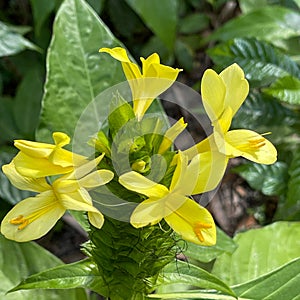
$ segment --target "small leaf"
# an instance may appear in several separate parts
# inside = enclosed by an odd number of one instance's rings
[[[125,0],[128,4],[141,18],[145,23],[162,41],[168,48],[170,50],[172,50],[174,46],[176,34],[177,18],[177,1],[168,1],[154,0],[150,1],[144,0]]]
[[[280,299],[289,300],[299,299],[300,291],[300,287],[299,283],[300,277],[299,271],[300,267],[300,258],[297,258],[273,271],[252,281],[233,287],[233,289],[239,297],[248,299],[261,299],[276,300]]]
[[[298,12],[279,6],[266,6],[240,16],[229,21],[223,26],[214,32],[210,37],[210,39],[224,41],[241,37],[254,37],[268,41],[272,43],[278,40],[290,38],[291,37],[300,35],[300,29],[299,25],[300,21],[300,15]]]
[[[271,165],[264,165],[253,163],[243,164],[231,170],[236,173],[237,173],[246,180],[253,189],[261,191],[263,194],[271,196],[272,195],[280,195],[285,193],[287,187],[288,175],[288,167],[286,163],[282,162],[277,162]]]
[[[32,242],[28,243],[18,243],[6,239],[0,234],[0,279],[1,283],[0,288],[0,298],[7,300],[15,300],[19,299],[26,300],[37,299],[41,300],[56,299],[81,300],[87,300],[85,290],[79,289],[61,290],[51,290],[53,291],[45,290],[17,291],[5,294],[10,290],[24,278],[30,275],[41,271],[42,270],[63,264],[60,260],[50,253],[35,243]]]
[[[179,27],[179,32],[183,34],[189,34],[198,32],[206,28],[209,24],[209,19],[207,15],[203,13],[195,13],[190,15],[189,15],[180,20]]]
[[[193,259],[197,260],[201,262],[209,262],[221,255],[221,254],[226,253],[233,253],[237,246],[234,241],[221,230],[222,229],[217,228],[217,242],[215,246],[206,247],[204,246],[200,246],[193,243],[187,242],[187,250],[183,251],[184,255],[186,255],[189,259]]]
[[[0,21],[0,57],[5,56],[13,55],[22,51],[26,49],[32,49],[30,50],[40,51],[40,49],[35,45],[31,42],[23,37],[19,32],[18,34],[16,27],[7,25]]]
[[[277,222],[265,227],[257,229],[253,229],[246,232],[237,234],[234,239],[238,246],[237,250],[232,254],[223,254],[222,256],[218,257],[214,265],[212,273],[229,284],[230,285],[240,284],[254,279],[278,268],[294,259],[299,257],[300,239],[300,226],[299,222]]]
[[[300,80],[292,76],[288,76],[281,78],[274,82],[269,88],[263,89],[263,92],[267,94],[277,98],[282,101],[285,102],[292,104],[300,104]]]
[[[180,261],[176,261],[168,265],[163,269],[162,274],[162,280],[161,284],[165,285],[168,284],[183,284],[196,287],[199,287],[203,289],[212,289],[223,292],[228,295],[235,296],[231,289],[223,282],[219,279],[210,273],[194,265],[184,262]]]

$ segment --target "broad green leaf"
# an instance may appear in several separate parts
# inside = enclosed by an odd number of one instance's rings
[[[170,1],[162,0],[154,0],[150,1],[144,0],[125,0],[131,7],[141,18],[145,23],[162,41],[166,45],[171,52],[175,43],[177,20],[177,0]]]
[[[207,293],[196,290],[192,290],[192,291],[168,293],[160,293],[152,294],[148,295],[149,298],[170,299],[193,299],[198,300],[202,299],[221,300],[236,300],[236,297],[225,295],[211,293]]]
[[[277,162],[271,165],[265,165],[253,163],[249,163],[241,165],[233,169],[233,171],[243,177],[253,189],[261,191],[264,195],[280,195],[286,192],[288,177],[288,167],[286,163],[277,161]]]
[[[299,286],[300,276],[299,272],[300,268],[300,258],[297,258],[273,271],[252,281],[233,287],[233,289],[239,297],[248,299],[260,299],[277,300],[281,299],[288,300],[294,300],[299,299],[300,291],[300,284]]]
[[[268,273],[300,256],[300,222],[277,222],[265,227],[257,229],[253,229],[246,232],[237,234],[234,239],[234,240],[238,246],[237,250],[231,255],[226,253],[216,259],[212,273],[230,285],[240,284],[254,279],[267,273]]]
[[[251,86],[255,85],[262,86],[267,85],[274,81],[277,78],[290,75],[300,78],[300,68],[291,58],[269,43],[252,38],[236,38],[221,44],[209,50],[208,53],[215,63],[223,68],[235,62],[239,64],[245,73],[246,78],[251,82]]]
[[[97,267],[91,260],[88,259],[70,264],[64,265],[60,265],[52,268],[30,276],[25,279],[18,285],[13,289],[15,291],[23,289],[70,289],[77,288],[81,287],[90,289],[101,294],[101,290],[102,291],[107,289],[107,285],[99,275]]]
[[[43,100],[43,107],[40,128],[38,132],[38,138],[41,140],[50,140],[51,132],[60,130],[72,136],[77,122],[81,114],[88,104],[103,90],[125,79],[119,62],[113,59],[108,55],[98,53],[99,48],[120,46],[120,44],[113,36],[109,30],[98,17],[94,11],[82,0],[66,0],[62,4],[56,16],[54,25],[52,41],[48,50],[47,61],[47,76],[45,86],[45,94]]]
[[[228,295],[235,296],[231,289],[223,282],[218,278],[210,273],[194,265],[184,262],[180,261],[176,261],[166,266],[163,270],[161,274],[161,280],[160,284],[164,285],[171,284],[183,284],[196,287],[203,289],[212,289],[223,292]]]
[[[270,87],[263,90],[263,92],[267,94],[277,98],[282,101],[285,102],[292,104],[300,104],[300,81],[299,79],[292,76],[286,76],[284,77],[279,79],[273,83]]]
[[[268,0],[239,0],[239,5],[241,10],[243,14],[245,14],[258,9],[259,8],[263,7],[267,5],[268,5]]]
[[[193,243],[187,242],[187,250],[183,251],[184,255],[186,255],[189,259],[193,259],[197,260],[201,262],[209,262],[221,255],[221,254],[226,253],[233,253],[237,246],[236,245],[232,239],[228,236],[221,230],[217,227],[217,241],[216,245],[208,247],[202,246],[197,245]]]
[[[276,213],[275,218],[278,220],[295,220],[300,221],[300,204],[299,206],[300,200],[300,151],[298,150],[294,155],[290,166],[288,171],[289,175],[289,179],[287,185],[287,192],[285,196],[280,199]]]
[[[17,30],[15,26],[10,26],[0,21],[0,57],[6,56],[13,55],[22,51],[26,49],[32,49],[30,50],[41,51],[38,47],[28,40],[24,38],[21,34],[17,32]]]
[[[60,290],[62,291],[54,290],[50,291],[48,290],[18,291],[6,294],[10,290],[15,286],[23,279],[32,274],[39,272],[44,269],[50,268],[62,264],[60,260],[38,245],[32,242],[28,243],[17,243],[6,239],[0,234],[0,279],[1,283],[0,288],[0,298],[4,300],[29,300],[33,299],[46,300],[60,300],[65,298],[69,300],[82,300],[87,299],[85,291],[81,289]]]
[[[300,15],[298,12],[282,7],[273,5],[275,6],[266,6],[250,12],[247,14],[242,15],[229,21],[223,26],[214,32],[210,37],[210,39],[224,41],[241,37],[254,37],[268,41],[272,43],[276,42],[276,40],[286,39],[291,37],[300,35],[300,29],[299,25],[300,21]]]
[[[28,191],[23,191],[16,188],[12,185],[8,179],[1,170],[0,173],[0,197],[5,200],[9,203],[13,205],[24,199],[33,195],[33,193]],[[0,164],[1,168],[4,164],[8,164],[16,154],[16,149],[12,147],[1,147],[0,150]]]
[[[209,19],[207,15],[203,13],[195,13],[190,15],[189,15],[180,20],[179,25],[179,32],[183,34],[189,34],[198,32],[206,28],[209,24]]]

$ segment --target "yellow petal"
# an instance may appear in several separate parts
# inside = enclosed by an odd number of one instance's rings
[[[73,170],[73,166],[63,167],[59,165],[55,165],[52,163],[46,158],[36,158],[29,156],[22,152],[19,152],[15,158],[14,157],[14,161],[16,169],[21,175],[34,178],[43,177],[60,174],[64,174],[69,172]]]
[[[216,152],[207,152],[199,154],[199,160],[192,160],[191,164],[200,162],[199,171],[200,171],[198,175],[194,174],[197,176],[197,181],[194,189],[191,194],[197,194],[206,192],[215,189],[222,179],[226,169],[228,162],[228,157],[222,153]]]
[[[133,226],[137,228],[142,227],[149,225],[153,225],[159,222],[163,218],[169,215],[178,209],[185,201],[185,197],[179,194],[173,194],[173,193],[159,199],[153,198],[146,199],[136,207],[132,214],[130,218],[130,222]]]
[[[52,136],[56,146],[58,147],[62,147],[69,144],[70,142],[70,137],[66,134],[62,132],[54,132]]]
[[[183,118],[180,118],[177,122],[168,129],[164,135],[163,139],[158,151],[159,154],[162,154],[168,150],[171,146],[174,141],[181,132],[186,128],[187,124],[188,123],[185,123]]]
[[[210,135],[210,136],[193,146],[183,151],[182,151],[184,155],[188,156],[189,161],[190,160],[195,156],[200,153],[202,153],[210,151],[216,151],[217,149],[216,145],[215,144],[214,136],[212,135]]]
[[[166,221],[173,230],[177,233],[182,236],[182,238],[193,243],[206,246],[214,245],[216,242],[216,230],[213,218],[209,212],[191,199],[186,198],[186,200],[182,206],[174,212],[166,217],[165,218]]]
[[[243,70],[236,64],[232,64],[221,72],[220,75],[224,82],[226,87],[226,91],[225,102],[224,106],[227,107],[229,106],[232,110],[233,117],[237,111],[240,107],[246,98],[248,94],[249,90],[249,86],[248,82],[245,78]]]
[[[88,218],[91,224],[95,227],[99,229],[103,226],[104,222],[104,215],[103,217],[102,213],[98,212],[88,212]]]
[[[1,226],[1,233],[7,238],[20,242],[24,242],[37,239],[46,234],[55,224],[60,217],[64,214],[65,210],[57,201],[52,191],[47,191],[36,196],[28,198],[20,202],[9,211],[2,221]]]
[[[235,130],[229,131],[226,135],[226,143],[229,145],[226,149],[228,155],[232,157],[238,156],[242,156],[254,162],[265,164],[270,164],[274,163],[277,159],[277,151],[273,144],[261,135],[253,131],[249,130],[242,129],[240,130]]]
[[[220,117],[224,110],[224,101],[226,93],[226,87],[222,78],[214,71],[208,68],[204,73],[201,83],[201,91],[202,101],[205,109],[212,123]]]
[[[114,175],[115,174],[111,171],[107,170],[99,170],[94,172],[93,172],[78,180],[78,182],[80,186],[85,188],[88,189],[96,188],[96,187],[104,185],[113,179]]]
[[[98,51],[101,52],[105,52],[109,54],[114,58],[122,62],[130,62],[130,61],[127,54],[126,50],[120,47],[116,47],[114,48],[102,48]]]
[[[188,162],[188,157],[185,155],[180,151],[178,151],[177,160],[177,164],[175,170],[173,174],[171,183],[169,189],[171,191],[179,187],[179,188],[184,184],[185,174],[187,168]]]
[[[160,64],[160,59],[158,54],[156,53],[154,53],[147,58],[140,57],[140,59],[142,63],[142,69],[144,77],[157,77],[153,74],[147,74],[150,66],[153,64]],[[153,75],[155,76],[152,76]]]
[[[129,190],[131,190],[141,194],[143,194],[149,197],[160,198],[164,197],[169,192],[167,188],[164,186],[155,182],[154,182],[140,174],[134,171],[131,171],[120,176],[119,179],[120,184],[122,185]]]
[[[49,156],[49,161],[55,165],[58,165],[62,167],[69,167],[73,166],[80,165],[86,162],[87,158],[87,157],[79,155],[70,151],[60,148],[55,148]]]
[[[37,192],[42,192],[51,189],[50,185],[46,182],[45,178],[34,178],[22,176],[15,168],[14,159],[10,164],[4,165],[2,167],[3,172],[8,178],[13,185],[19,189]]]

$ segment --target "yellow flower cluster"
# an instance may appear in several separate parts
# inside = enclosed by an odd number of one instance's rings
[[[275,147],[260,134],[246,129],[229,130],[233,117],[247,96],[249,89],[248,83],[241,68],[234,63],[219,74],[210,69],[205,72],[201,84],[201,91],[203,104],[213,126],[213,133],[203,141],[188,149],[176,153],[171,164],[175,168],[169,187],[153,181],[138,172],[139,166],[135,165],[132,171],[122,174],[119,178],[119,183],[129,190],[144,195],[147,199],[138,204],[131,214],[130,223],[137,228],[157,224],[164,218],[171,228],[185,239],[201,245],[213,245],[216,241],[216,228],[212,217],[208,210],[194,202],[190,196],[212,190],[218,185],[225,171],[229,158],[241,156],[258,163],[271,164],[275,162],[277,154]],[[16,188],[37,192],[36,196],[25,199],[16,205],[4,218],[1,225],[1,233],[8,238],[18,241],[25,241],[38,238],[47,233],[67,209],[87,211],[90,223],[100,229],[105,217],[94,207],[88,190],[108,183],[114,176],[110,170],[96,170],[104,154],[91,161],[62,148],[71,141],[66,134],[56,131],[53,135],[54,145],[50,144],[17,140],[14,144],[20,151],[10,164],[3,166],[3,171]],[[125,49],[117,47],[112,49],[102,48],[99,52],[107,52],[114,58],[120,61],[132,92],[133,110],[139,123],[155,98],[171,86],[181,70],[162,65],[157,54],[153,54],[146,59],[142,58],[142,73],[137,65],[129,60]],[[158,150],[162,156],[170,147],[175,139],[186,127],[185,120],[181,119],[167,130]],[[53,175],[57,178],[51,184],[47,178]],[[146,79],[156,79],[152,84],[148,84]]]

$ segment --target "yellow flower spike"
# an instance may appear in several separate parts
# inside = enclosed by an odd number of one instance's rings
[[[158,154],[162,154],[168,150],[171,146],[174,141],[181,132],[187,127],[187,123],[185,123],[183,118],[180,118],[176,123],[167,130],[163,138],[163,140],[159,148],[158,153]]]
[[[212,70],[208,70],[204,73],[201,85],[202,100],[205,109],[213,125],[213,134],[203,141],[183,152],[191,159],[193,156],[206,151],[212,151],[213,155],[217,152],[228,159],[233,157],[242,156],[254,162],[265,164],[271,164],[275,162],[277,158],[277,152],[272,143],[254,131],[242,129],[229,131],[233,117],[246,98],[249,91],[249,85],[244,76],[243,70],[235,63],[218,74]]]
[[[3,166],[3,171],[8,177],[12,184],[21,189],[39,192],[35,197],[30,197],[21,201],[9,211],[2,221],[1,226],[1,232],[5,237],[19,242],[23,242],[39,238],[47,233],[63,215],[67,209],[87,211],[89,219],[92,225],[100,229],[103,224],[104,218],[100,211],[94,207],[90,196],[88,190],[105,184],[113,178],[114,174],[108,170],[99,170],[93,171],[103,157],[103,155],[80,166],[78,169],[55,180],[52,185],[48,184],[45,178],[33,178],[25,177],[18,173],[13,162],[7,165]]]
[[[216,241],[216,231],[213,219],[209,212],[188,197],[193,194],[199,179],[200,169],[199,156],[195,157],[188,165],[188,158],[179,151],[177,159],[177,165],[173,175],[169,189],[163,185],[153,182],[142,175],[134,171],[126,173],[120,176],[119,181],[125,188],[147,196],[149,198],[142,202],[136,207],[131,216],[130,223],[137,228],[155,224],[159,222],[164,218],[171,228],[185,239],[201,245],[213,245]]]
[[[14,159],[14,163],[17,170],[21,175],[28,177],[43,177],[52,175],[68,173],[74,169],[74,167],[87,162],[87,158],[64,149],[62,147],[70,143],[70,138],[65,134],[61,132],[56,132],[52,134],[55,144],[51,144],[22,140],[15,140],[14,144],[20,151]]]
[[[120,47],[117,47],[112,49],[108,48],[101,48],[98,52],[105,52],[121,62],[124,73],[129,83],[132,92],[133,102],[133,110],[138,120],[142,119],[145,113],[156,97],[169,88],[176,79],[181,69],[176,69],[160,64],[160,60],[158,54],[154,53],[145,59],[141,57],[142,67],[142,73],[137,65],[129,60],[126,50]]]

